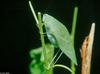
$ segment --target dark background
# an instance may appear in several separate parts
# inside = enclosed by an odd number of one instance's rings
[[[0,21],[0,72],[9,72],[12,74],[29,74],[29,71],[28,66],[31,61],[29,54],[29,50],[30,52],[31,48],[35,48],[40,46],[40,41],[37,28],[35,25],[35,21],[28,4],[28,0],[4,0],[0,1],[0,13],[1,11],[0,18],[1,18]],[[80,65],[81,61],[80,55],[79,48],[81,48],[82,41],[83,41],[86,35],[88,35],[91,25],[92,21],[96,23],[96,28],[94,41],[93,52],[92,62],[91,69],[91,74],[99,74],[100,69],[99,58],[100,58],[99,51],[100,53],[99,46],[100,36],[99,31],[100,23],[99,19],[100,15],[100,8],[99,10],[100,5],[98,0],[32,0],[32,3],[36,12],[40,11],[43,13],[47,13],[55,17],[59,20],[65,24],[67,24],[66,26],[70,32],[71,30],[71,24],[72,20],[73,8],[74,6],[78,6],[79,8],[78,20],[77,24],[76,33],[75,43],[78,61],[79,64],[77,68],[77,74],[80,74]],[[55,70],[56,73],[62,73],[64,74],[66,72],[61,72],[64,70],[60,69],[58,72]],[[62,63],[65,63],[65,60],[63,59]]]

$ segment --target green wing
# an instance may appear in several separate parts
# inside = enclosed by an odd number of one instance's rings
[[[43,17],[43,22],[45,26],[48,30],[48,32],[54,36],[55,36],[55,37],[57,41],[57,43],[62,52],[67,56],[77,65],[77,62],[75,52],[74,46],[72,45],[72,41],[69,33],[65,26],[63,24],[53,17],[47,14],[44,14]]]

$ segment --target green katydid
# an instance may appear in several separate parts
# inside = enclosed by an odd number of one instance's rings
[[[53,17],[47,14],[44,14],[43,17],[43,23],[46,29],[48,39],[54,44],[54,47],[56,44],[56,47],[59,47],[63,53],[71,59],[73,63],[77,65],[77,62],[75,52],[74,46],[72,45],[72,41],[69,33],[65,26],[63,24]]]

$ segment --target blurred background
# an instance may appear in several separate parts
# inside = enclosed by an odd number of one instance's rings
[[[29,74],[29,67],[28,69],[29,64],[31,61],[29,53],[29,51],[33,48],[39,47],[41,45],[40,42],[40,38],[38,32],[38,30],[35,24],[35,21],[28,4],[28,0],[2,0],[0,3],[0,25],[0,72],[8,72],[11,74]],[[77,73],[75,74],[80,74],[81,64],[81,60],[79,48],[80,50],[81,46],[81,45],[85,37],[86,36],[88,35],[92,22],[95,22],[96,24],[96,28],[94,41],[93,52],[91,68],[91,74],[99,74],[100,68],[100,63],[99,65],[100,60],[98,59],[100,58],[99,51],[100,53],[99,46],[100,36],[99,31],[100,23],[99,19],[100,15],[100,8],[99,10],[100,5],[98,0],[32,0],[32,3],[37,14],[38,10],[39,11],[43,13],[47,13],[53,16],[63,23],[67,27],[70,32],[71,30],[71,26],[73,11],[74,6],[78,6],[79,7],[79,11],[77,25],[76,31],[75,42],[76,53],[79,65],[77,67]],[[66,72],[66,71],[60,68],[61,69],[54,69],[54,71],[56,74],[60,73],[65,74]],[[67,61],[64,59],[68,59],[63,56],[61,57],[62,61],[59,60],[58,62],[60,62],[64,64],[66,64]]]

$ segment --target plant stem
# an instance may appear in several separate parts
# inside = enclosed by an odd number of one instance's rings
[[[39,27],[39,31],[41,40],[42,48],[43,48],[43,52],[44,62],[47,58],[46,55],[45,42],[44,37],[43,33],[44,35],[43,30],[43,26],[41,17],[41,13],[39,12],[38,11],[38,15],[39,25],[38,23]]]
[[[43,74],[52,74],[52,68],[49,68],[48,70],[49,61],[47,60],[51,58],[47,57],[47,54],[49,56],[47,53],[46,47],[45,46],[45,42],[43,30],[43,26],[41,17],[41,13],[39,12],[38,13],[39,26],[39,30],[41,39],[41,42],[43,50],[44,63],[44,65],[45,73]],[[50,52],[53,53],[55,51]]]
[[[32,5],[31,1],[29,1],[29,5],[33,15],[37,25],[38,27],[39,22],[37,18],[36,14]]]
[[[54,67],[52,68],[59,67],[63,68],[69,71],[73,74],[75,73],[68,67],[64,65],[60,64],[56,64],[52,66]]]
[[[71,36],[73,40],[73,45],[74,43],[75,33],[76,27],[77,17],[78,11],[78,7],[75,7],[74,10],[73,19],[72,23],[72,27]]]
[[[74,10],[73,18],[72,25],[72,29],[71,33],[72,43],[74,47],[74,43],[75,33],[76,27],[77,17],[78,11],[78,7],[75,7]],[[71,67],[72,71],[74,71],[75,74],[75,66],[73,62],[71,60]],[[72,72],[71,74],[73,74]]]
[[[43,26],[42,21],[41,14],[42,13],[38,12],[38,19],[37,17],[33,7],[31,1],[29,1],[29,5],[35,20],[36,21],[36,25],[39,29],[40,36],[41,40],[42,48],[43,50],[41,54],[43,54],[43,59],[44,57],[43,61],[44,59],[44,67],[45,71],[44,74],[53,74],[53,72],[52,68],[48,69],[47,69],[49,61],[48,63],[48,59],[52,59],[50,58],[48,58],[47,55],[48,55],[46,50],[45,43],[44,35],[43,30]],[[54,51],[50,52],[53,53],[54,53]]]
[[[38,19],[37,17],[33,7],[31,1],[29,1],[29,5],[35,19],[37,26],[39,29],[40,36],[41,38],[41,42],[43,50],[43,52],[44,56],[43,54],[44,59],[46,59],[46,55],[45,44],[43,32],[43,26],[41,17],[41,13],[39,11],[38,14]]]

